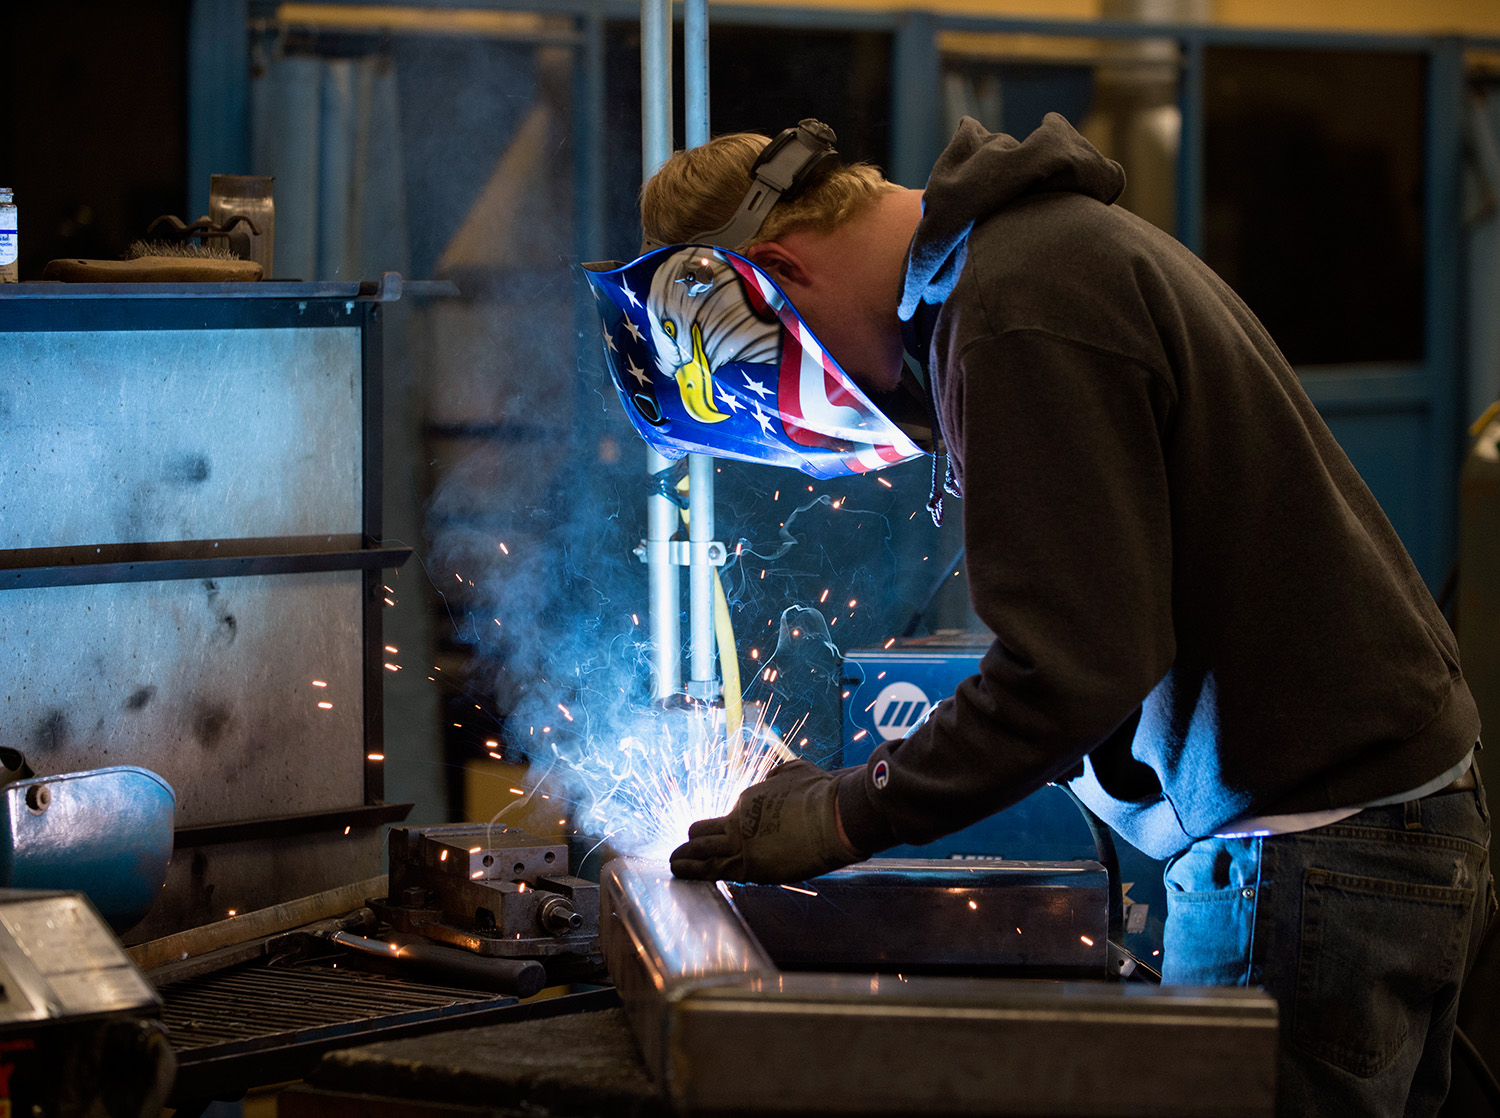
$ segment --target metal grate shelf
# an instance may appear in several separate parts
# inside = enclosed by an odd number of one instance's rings
[[[330,1038],[514,1004],[515,998],[486,992],[427,985],[326,964],[293,968],[248,967],[164,986],[162,1019],[170,1031],[172,1047],[181,1055],[218,1055]]]

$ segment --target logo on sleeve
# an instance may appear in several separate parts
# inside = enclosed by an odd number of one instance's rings
[[[874,784],[877,789],[883,789],[887,786],[889,779],[889,766],[886,760],[882,759],[877,762],[872,771],[872,779]]]

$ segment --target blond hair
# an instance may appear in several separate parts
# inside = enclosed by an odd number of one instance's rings
[[[647,238],[662,244],[688,243],[726,224],[736,212],[751,182],[750,168],[770,138],[754,133],[734,133],[720,136],[699,147],[674,153],[641,190],[642,227]],[[883,194],[901,189],[870,164],[843,165],[822,177],[793,199],[778,201],[770,210],[759,232],[741,244],[729,247],[741,251],[796,230],[829,230],[861,212]]]

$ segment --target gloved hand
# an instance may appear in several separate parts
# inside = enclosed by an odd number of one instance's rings
[[[775,884],[799,881],[837,869],[866,857],[849,846],[839,833],[836,803],[839,778],[802,759],[776,766],[765,780],[745,790],[728,816],[696,821],[689,827],[689,840],[671,853],[670,864],[675,877],[702,880],[728,880]]]

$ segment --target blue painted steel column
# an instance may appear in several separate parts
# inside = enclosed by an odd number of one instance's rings
[[[188,219],[207,214],[210,176],[217,173],[249,174],[249,59],[248,0],[192,0],[188,32],[188,128],[187,179]]]
[[[918,188],[924,187],[933,164],[946,142],[941,116],[941,68],[937,42],[937,21],[929,12],[909,12],[902,16],[895,31],[892,90],[892,178],[903,186]]]
[[[1464,97],[1463,43],[1451,37],[1436,41],[1428,55],[1425,189],[1426,201],[1426,246],[1425,353],[1431,388],[1430,436],[1433,503],[1430,546],[1426,564],[1418,560],[1434,589],[1451,565],[1456,547],[1456,485],[1464,443],[1460,440],[1462,384],[1460,333],[1463,265],[1462,188]]]
[[[681,679],[680,584],[677,567],[671,561],[670,540],[677,528],[678,506],[667,496],[653,490],[648,497],[647,552],[651,654],[653,666],[652,697],[659,701],[679,692]],[[672,75],[672,0],[641,0],[641,56],[643,180],[648,179],[669,158],[673,146]],[[648,447],[646,464],[649,475],[657,475],[668,469],[672,462]]]

